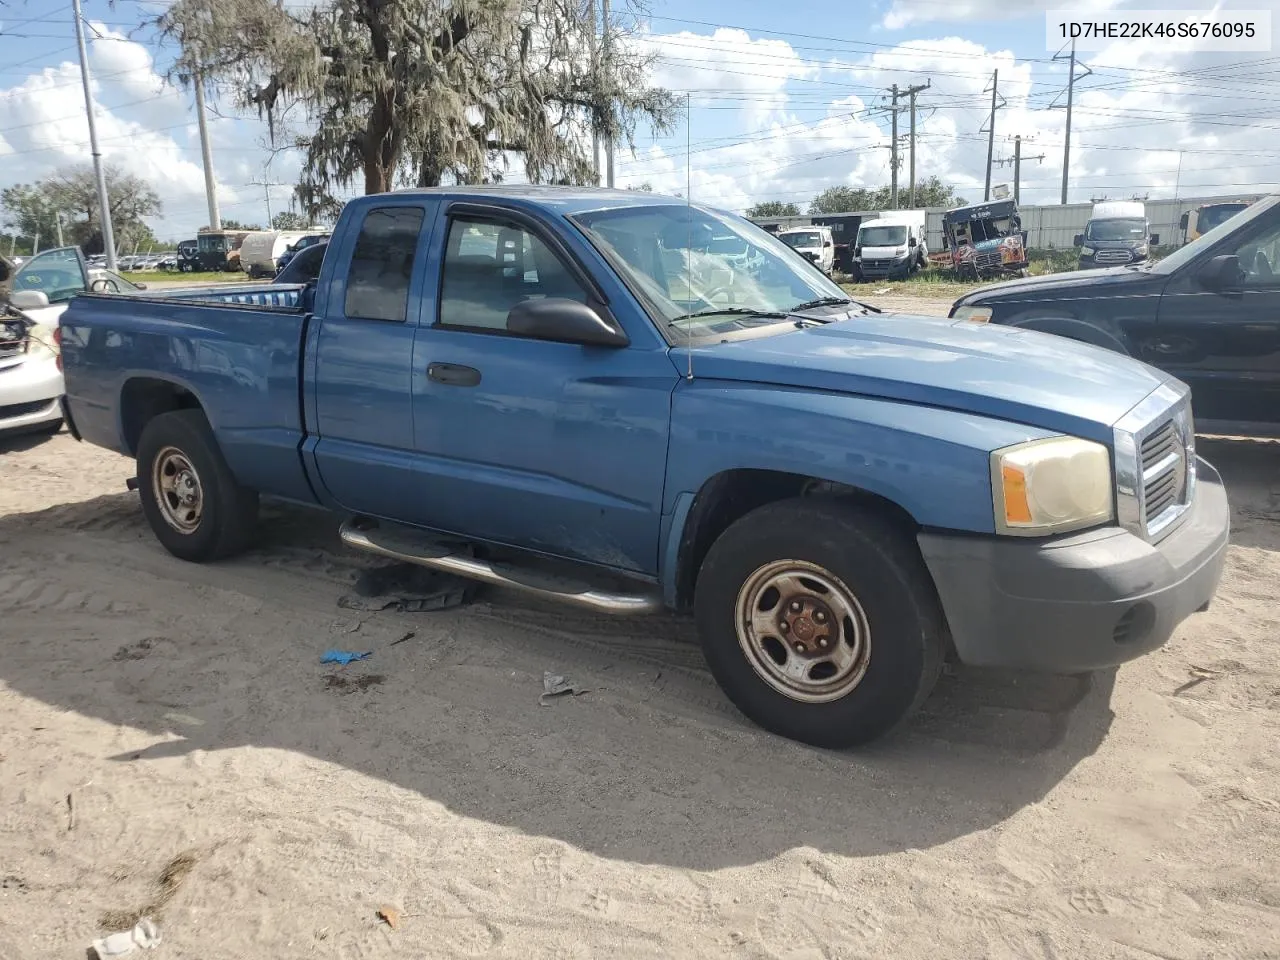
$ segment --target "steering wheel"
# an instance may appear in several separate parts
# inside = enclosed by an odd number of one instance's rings
[[[722,305],[717,300],[717,296],[723,294],[725,298],[725,305],[731,306],[736,304],[736,297],[732,288],[727,285],[720,285],[700,294],[700,298],[713,306]]]
[[[107,278],[98,278],[91,282],[91,292],[99,293],[103,292],[116,293],[120,293],[118,285],[113,279]]]

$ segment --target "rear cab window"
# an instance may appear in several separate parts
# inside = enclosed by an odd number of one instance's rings
[[[399,323],[406,322],[415,260],[423,229],[426,212],[421,206],[398,206],[370,208],[361,225],[347,273],[343,313],[349,318]]]

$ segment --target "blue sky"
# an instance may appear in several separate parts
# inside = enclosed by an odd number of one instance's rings
[[[1015,133],[1025,137],[1023,167],[1023,202],[1057,202],[1062,161],[1063,111],[1048,108],[1065,85],[1066,67],[1046,47],[1043,9],[1068,5],[1040,0],[870,0],[861,4],[815,0],[799,5],[760,0],[655,0],[635,39],[655,54],[654,82],[690,95],[693,126],[660,138],[641,128],[634,153],[618,150],[618,185],[647,183],[664,192],[682,191],[691,179],[694,199],[736,209],[770,198],[805,205],[819,190],[834,184],[878,186],[889,181],[889,119],[881,107],[890,84],[932,83],[919,98],[917,176],[940,175],[971,199],[982,196],[991,71],[998,68],[1005,105],[996,115],[996,158],[1009,158]],[[1280,189],[1280,148],[1274,146],[1280,113],[1280,53],[1214,54],[1147,41],[1082,55],[1094,73],[1077,86],[1070,198],[1210,195]],[[186,235],[207,220],[194,114],[189,93],[166,87],[160,78],[169,53],[154,37],[129,31],[164,0],[85,0],[102,149],[109,160],[152,181],[165,204],[164,219],[155,225],[160,236]],[[36,179],[59,167],[89,159],[69,0],[10,0],[0,8],[0,186]],[[263,178],[283,183],[272,190],[273,210],[286,207],[299,158],[284,153],[265,171],[265,124],[222,108],[212,122],[222,215],[243,220],[264,220]],[[1133,0],[1075,0],[1074,10],[1133,9]],[[1222,4],[1235,9],[1280,9],[1280,0],[1248,0]],[[1140,6],[1205,8],[1206,1],[1162,0]],[[1006,165],[992,174],[996,183],[1011,180]]]

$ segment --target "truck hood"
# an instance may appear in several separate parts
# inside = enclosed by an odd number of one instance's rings
[[[1087,344],[1022,329],[910,316],[880,315],[852,317],[821,326],[693,348],[692,367],[694,377],[802,388],[881,398],[962,411],[1110,443],[1114,423],[1169,378],[1141,362]],[[682,373],[688,360],[684,348],[672,352]]]
[[[985,286],[958,299],[954,306],[979,304],[993,300],[1016,301],[1025,295],[1041,298],[1044,294],[1058,294],[1068,297],[1088,287],[1090,296],[1097,295],[1099,290],[1110,290],[1122,285],[1150,283],[1154,276],[1148,269],[1121,266],[1109,268],[1069,272],[1016,279]],[[1101,295],[1111,295],[1106,291]]]

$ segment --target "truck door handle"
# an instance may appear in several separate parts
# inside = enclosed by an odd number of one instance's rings
[[[435,382],[447,385],[466,386],[477,386],[481,380],[481,373],[477,369],[467,366],[448,363],[430,363],[427,369],[428,378]]]

